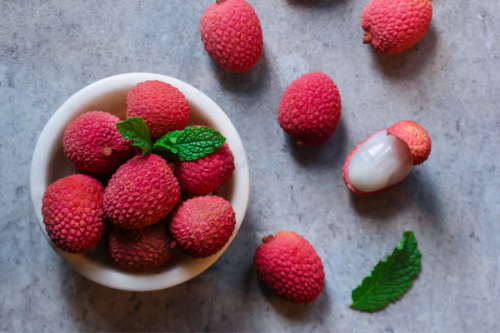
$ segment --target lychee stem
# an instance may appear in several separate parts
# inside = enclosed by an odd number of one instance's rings
[[[220,188],[217,188],[217,189],[213,191],[213,195],[221,197],[219,196],[221,196],[220,192]]]
[[[113,148],[111,147],[104,147],[102,150],[102,155],[108,157],[113,153]]]
[[[216,4],[220,4],[225,1],[227,0],[216,0]]]
[[[369,32],[365,32],[363,40],[363,44],[367,44],[371,42],[372,38],[372,36]]]
[[[305,144],[303,141],[299,140],[296,141],[297,146],[301,147],[306,145]]]
[[[262,238],[263,243],[268,243],[274,239],[274,236],[272,235],[268,235],[270,236],[266,236]]]
[[[172,171],[173,173],[175,170],[175,163],[171,162],[169,163],[168,164],[168,165]]]

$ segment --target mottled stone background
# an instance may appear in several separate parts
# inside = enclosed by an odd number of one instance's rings
[[[203,49],[198,30],[199,20],[210,0],[124,1],[1,0],[0,13],[0,331],[258,331],[499,332],[500,266],[500,92],[500,49],[499,45],[500,7],[497,0],[434,0],[434,19],[427,35],[411,49],[393,56],[376,55],[368,45],[363,45],[359,17],[367,0],[250,0],[260,18],[264,34],[264,54],[256,67],[246,74],[230,74],[214,64]],[[167,290],[144,293],[125,292],[103,287],[80,276],[62,261],[48,245],[37,224],[30,202],[29,177],[30,161],[38,137],[49,118],[66,99],[80,89],[101,78],[127,72],[151,72],[172,76],[191,84],[212,98],[230,117],[241,136],[249,158],[251,182],[250,202],[242,228],[228,250],[210,269],[188,282]],[[350,150],[369,134],[403,119],[417,120],[430,132],[434,148],[428,162],[415,168],[407,180],[388,192],[368,198],[353,195],[344,187],[340,169]],[[258,281],[252,263],[253,254],[262,237],[283,229],[291,229],[307,237],[324,261],[326,276],[325,292],[310,305],[294,305],[270,294]],[[312,71],[323,71],[336,81],[342,97],[342,119],[336,132],[326,144],[315,148],[297,148],[278,126],[276,111],[283,91],[297,76]],[[377,262],[399,242],[404,229],[415,231],[423,257],[423,271],[403,299],[372,315],[350,310],[350,293]]]

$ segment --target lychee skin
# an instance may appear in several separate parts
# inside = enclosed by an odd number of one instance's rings
[[[201,19],[200,28],[201,37],[205,48],[209,55],[218,65],[227,70],[233,72],[244,72],[250,70],[259,60],[262,54],[263,48],[263,36],[259,18],[251,5],[244,0],[217,0],[217,2],[208,6]]]
[[[121,122],[119,118],[111,114],[100,111],[88,112],[78,117],[70,123],[64,132],[63,141],[63,146],[65,154],[76,167],[82,171],[98,175],[110,174],[126,161],[130,154],[130,140],[124,140],[122,135],[118,131],[116,127],[116,123]]]
[[[278,110],[278,121],[283,130],[288,134],[295,138],[299,146],[305,145],[312,146],[320,145],[329,139],[336,129],[340,119],[341,113],[341,98],[337,87],[332,79],[325,74],[320,72],[314,72],[303,75],[291,83],[285,91],[281,100]]]
[[[75,174],[57,181],[49,186],[44,194],[42,201],[42,215],[46,230],[51,240],[61,249],[70,253],[82,253],[94,247],[101,237],[105,227],[103,220],[102,204],[103,202],[104,188],[100,182],[91,176],[82,174]]]
[[[411,121],[400,121],[387,129],[387,135],[393,135],[401,139],[407,143],[411,152],[413,165],[417,165],[421,164],[428,159],[432,148],[431,141],[429,134],[422,126],[415,122]]]
[[[273,237],[272,235],[263,238],[263,243],[257,249],[254,258],[255,266],[259,277],[264,283],[269,288],[275,293],[295,303],[308,303],[313,301],[319,296],[323,289],[325,275],[323,265],[321,260],[314,249],[306,239],[296,233],[289,231],[280,231]]]
[[[428,30],[432,19],[432,2],[429,0],[371,0],[365,7],[362,13],[361,20],[362,27],[365,32],[363,43],[370,43],[374,49],[378,52],[388,55],[401,52],[409,48],[421,39]]]
[[[153,225],[142,229],[127,230],[113,226],[108,235],[107,249],[113,264],[123,270],[130,272],[141,272],[156,268],[164,264],[170,258],[172,248],[176,245],[168,234],[165,221],[161,221]]]
[[[146,123],[149,129],[152,141],[160,138],[168,132],[176,130],[182,130],[186,126],[190,112],[190,106],[184,94],[170,84],[159,81],[146,81],[138,84],[131,89],[127,95],[127,118],[134,117],[141,117]]]
[[[171,169],[163,158],[157,155],[151,154],[134,157],[121,166],[112,177],[105,190],[103,209],[106,217],[116,226],[127,229],[138,229],[154,224],[164,217],[172,210],[179,200],[180,194],[180,187]]]
[[[187,192],[192,194],[205,195],[214,191],[229,181],[233,174],[235,168],[234,157],[226,141],[222,146],[212,153],[193,161],[176,161],[175,174],[182,189]]]
[[[196,258],[205,258],[215,254],[224,247],[233,233],[236,224],[235,213],[230,203],[218,196],[200,196],[183,202],[176,210],[173,214],[170,226],[170,232],[177,244],[184,253]]]

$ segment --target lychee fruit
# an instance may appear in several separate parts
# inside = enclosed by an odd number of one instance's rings
[[[426,130],[418,124],[412,121],[401,121],[386,129],[380,130],[369,136],[355,147],[344,163],[343,175],[346,186],[353,192],[360,195],[371,195],[385,191],[395,186],[407,177],[415,165],[423,163],[428,157],[431,151],[431,140]]]
[[[100,111],[88,112],[74,119],[68,126],[64,132],[63,141],[63,146],[65,154],[76,167],[84,172],[100,175],[109,174],[113,172],[122,164],[126,161],[130,154],[130,140],[124,140],[123,137],[116,128],[116,123],[120,122],[120,119],[112,114]]]
[[[101,237],[105,226],[103,219],[102,205],[103,201],[104,189],[101,183],[91,176],[82,174],[75,174],[59,180],[49,186],[44,194],[42,201],[42,215],[46,230],[51,240],[61,249],[70,253],[82,253],[94,247]]]
[[[108,236],[107,249],[113,264],[123,270],[131,272],[140,272],[156,268],[164,264],[170,258],[172,249],[175,245],[167,230],[166,222],[163,220],[153,225],[145,228],[129,230],[112,226]]]
[[[176,130],[181,130],[185,127],[189,117],[190,111],[190,106],[184,94],[170,84],[159,81],[147,81],[136,84],[127,94],[127,118],[134,117],[141,117],[145,122],[149,128],[151,139],[156,140],[160,138],[168,132]]]
[[[222,146],[215,151],[196,160],[188,161],[176,161],[175,170],[175,174],[182,190],[192,194],[205,195],[214,191],[229,181],[235,168],[233,155],[226,141]]]
[[[221,197],[215,196],[200,196],[186,201],[179,205],[173,214],[170,226],[170,231],[177,244],[184,253],[196,258],[205,258],[215,254],[224,247],[233,233],[236,224],[235,213],[230,203]]]
[[[259,60],[262,54],[263,48],[263,38],[262,31],[259,19],[252,6],[244,0],[217,0],[215,4],[209,5],[205,11],[201,19],[200,28],[201,38],[204,44],[206,50],[215,63],[227,70],[233,72],[244,72],[250,70]]]
[[[278,110],[278,122],[285,132],[294,138],[299,146],[305,145],[310,146],[320,145],[329,139],[336,129],[341,115],[341,98],[337,87],[332,79],[324,73],[318,72],[314,72],[303,75],[291,83],[285,91],[281,100]]]
[[[325,275],[323,265],[321,259],[317,254],[315,250],[305,238],[291,231],[280,231],[274,236],[270,235],[262,239],[263,243],[257,249],[254,257],[254,261],[258,276],[264,283],[269,288],[275,293],[295,303],[308,303],[314,301],[319,295],[323,289]]]
[[[364,45],[368,43],[378,52],[388,55],[404,51],[420,40],[428,30],[432,19],[432,4],[431,0],[371,0],[365,7],[362,13],[361,20],[361,25],[365,33],[363,41]]]
[[[106,217],[116,226],[127,229],[143,228],[157,222],[168,214],[172,210],[179,200],[180,194],[180,187],[171,169],[163,158],[154,154],[133,157],[118,169],[109,182],[105,190],[103,209]]]

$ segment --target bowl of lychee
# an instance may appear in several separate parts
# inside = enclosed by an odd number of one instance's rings
[[[112,288],[133,291],[150,291],[168,288],[184,282],[200,274],[216,261],[228,247],[238,232],[247,208],[249,193],[249,169],[245,151],[237,130],[222,109],[207,96],[189,84],[168,76],[146,73],[129,73],[106,78],[86,86],[63,103],[46,124],[37,142],[32,159],[30,178],[31,196],[35,214],[43,235],[58,255],[77,272],[95,282]]]

